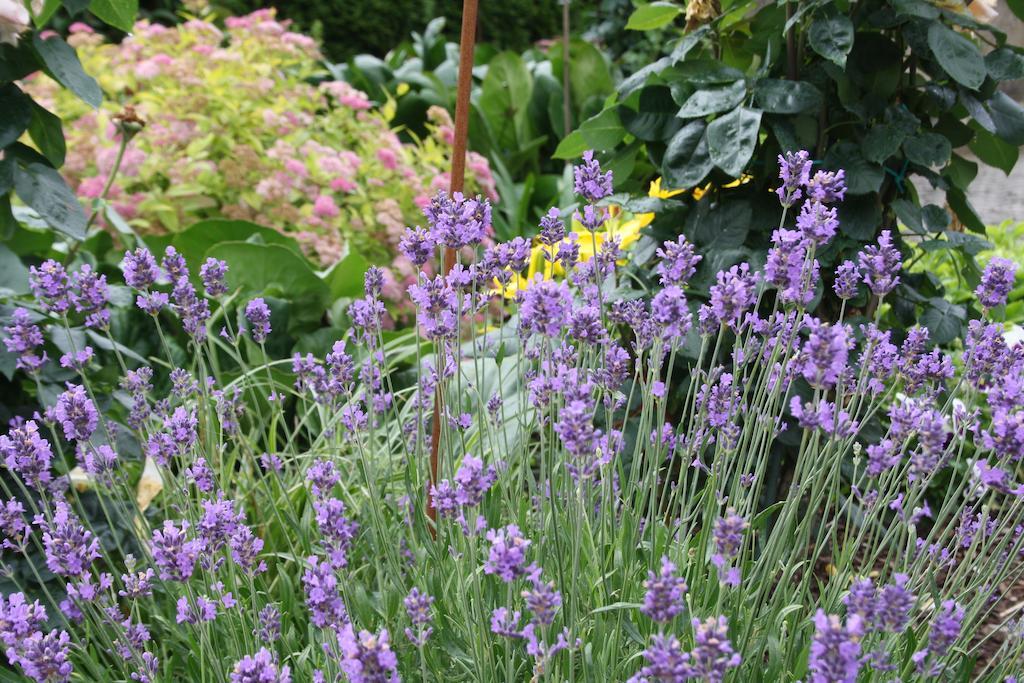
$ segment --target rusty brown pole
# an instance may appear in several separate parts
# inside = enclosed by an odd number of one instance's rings
[[[463,191],[465,173],[473,60],[478,9],[478,0],[464,0],[460,38],[460,51],[456,101],[454,139],[449,192],[452,194]],[[442,393],[439,387],[435,387],[434,413],[432,423],[430,459],[430,484],[432,485],[438,480],[438,457],[443,405]],[[442,260],[442,272],[447,275],[455,263],[455,249],[445,247]],[[436,512],[430,487],[427,489],[427,515],[432,520],[436,520]]]

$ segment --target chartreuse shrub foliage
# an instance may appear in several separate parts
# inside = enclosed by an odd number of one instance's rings
[[[552,210],[541,222],[539,241],[564,275],[522,284],[507,309],[496,300],[530,261],[530,243],[522,238],[484,247],[492,210],[487,200],[437,195],[426,208],[426,228],[407,230],[399,247],[411,263],[427,269],[443,247],[457,249],[460,261],[448,275],[421,274],[409,291],[423,343],[399,344],[382,331],[382,271],[367,271],[364,295],[348,307],[353,325],[324,356],[268,354],[278,331],[267,299],[242,297],[234,267],[212,257],[190,263],[172,246],[159,259],[143,247],[126,252],[120,269],[132,297],[112,302],[113,283],[88,266],[48,261],[31,270],[31,288],[4,331],[5,343],[29,382],[58,363],[68,375],[65,387],[1,436],[3,564],[12,587],[0,603],[0,632],[11,666],[34,680],[255,681],[772,681],[1010,680],[1022,670],[1018,617],[1001,599],[1021,574],[1023,488],[1016,472],[1022,451],[1023,355],[1005,343],[997,318],[1013,282],[1013,263],[990,261],[975,292],[985,316],[973,322],[959,370],[919,326],[897,347],[878,314],[899,284],[902,255],[888,231],[837,269],[838,318],[830,323],[808,313],[825,252],[843,229],[830,213],[849,192],[841,174],[813,171],[809,153],[784,156],[774,188],[785,209],[762,267],[745,262],[718,271],[706,297],[687,286],[705,255],[683,237],[660,244],[651,267],[662,286],[653,297],[623,297],[619,286],[628,269],[616,238],[593,248],[608,213],[613,181],[589,153],[574,174],[583,234],[565,229],[570,216]],[[139,309],[161,338],[178,329],[191,341],[183,361],[158,351],[140,361],[110,342],[110,322],[124,305]],[[790,435],[800,443],[789,482],[775,494],[765,487],[780,462],[776,446]],[[80,323],[108,343],[76,346],[58,359],[52,341]],[[875,300],[875,318],[853,324],[845,305],[862,296]],[[438,425],[438,479],[430,476],[432,424]],[[687,378],[678,401],[667,391],[682,368]],[[1001,627],[1002,646],[988,648],[988,625]],[[700,347],[695,359],[679,353],[687,337]]]
[[[573,159],[585,148],[598,148],[613,169],[629,169],[642,180],[661,175],[665,189],[718,188],[696,203],[679,196],[655,227],[665,235],[679,228],[723,268],[764,251],[779,213],[769,195],[777,154],[798,149],[808,149],[817,170],[845,169],[849,195],[839,210],[842,230],[820,257],[824,274],[821,311],[834,316],[840,305],[829,289],[836,266],[875,239],[880,229],[891,229],[898,245],[897,224],[903,224],[912,236],[955,251],[974,271],[970,241],[944,237],[961,229],[983,234],[985,227],[971,207],[968,194],[978,166],[961,151],[966,146],[981,162],[1011,172],[1024,139],[1024,109],[999,86],[1024,76],[1024,53],[986,20],[987,2],[962,3],[898,0],[783,2],[678,2],[661,0],[638,5],[628,22],[628,30],[669,32],[658,57],[620,83],[616,98],[563,141],[557,156]],[[969,315],[944,299],[940,284],[925,274],[906,274],[888,299],[886,323],[904,329],[919,321],[931,327],[934,341],[945,344],[964,334]],[[945,204],[922,204],[911,181],[915,177],[944,192]],[[744,180],[737,187],[722,187],[735,178]],[[1020,3],[1009,3],[1010,11],[1023,12]],[[859,299],[852,306],[861,311],[867,302]]]
[[[246,219],[293,235],[314,258],[329,265],[352,249],[384,264],[390,261],[402,229],[414,220],[431,195],[448,185],[451,123],[444,111],[436,110],[428,137],[404,144],[389,128],[389,113],[372,107],[366,96],[345,83],[325,79],[317,43],[277,20],[270,9],[244,16],[225,19],[223,28],[198,17],[172,27],[142,21],[133,26],[131,35],[114,45],[82,24],[73,25],[70,39],[88,73],[94,74],[105,99],[95,110],[44,80],[33,81],[28,89],[63,119],[68,144],[63,173],[83,201],[103,197],[139,234],[177,232],[204,218]],[[486,160],[472,156],[468,191],[495,192]],[[124,147],[114,120],[128,106],[145,124]]]

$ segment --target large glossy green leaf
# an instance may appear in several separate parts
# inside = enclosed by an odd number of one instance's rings
[[[303,256],[300,246],[294,239],[275,230],[245,220],[217,219],[207,219],[193,224],[186,229],[174,235],[170,242],[196,270],[209,249],[221,242],[242,242],[247,241],[266,244],[274,244],[284,247],[299,256]]]
[[[308,261],[287,248],[278,244],[260,244],[234,241],[216,244],[206,252],[206,256],[224,260],[229,266],[227,277],[229,286],[242,288],[245,295],[263,294],[294,301],[321,313],[330,299],[330,288],[313,270]]]
[[[707,132],[708,148],[711,160],[720,170],[733,177],[738,177],[746,167],[752,156],[757,141],[762,114],[761,110],[744,107],[740,107],[727,114],[716,119],[708,126]]]
[[[804,81],[794,81],[774,79],[763,79],[758,81],[754,89],[755,102],[766,112],[776,114],[794,114],[817,111],[823,103],[823,97],[820,91],[812,84]]]
[[[927,38],[929,46],[938,63],[955,81],[971,89],[978,89],[984,81],[987,71],[984,61],[976,45],[964,36],[937,21],[929,26]]]
[[[532,93],[532,77],[518,54],[509,51],[498,54],[489,63],[487,73],[481,86],[480,107],[496,135],[500,145],[509,149],[514,148],[521,135],[525,137],[526,131],[522,130]]]
[[[841,67],[845,67],[847,58],[854,44],[854,27],[849,17],[843,14],[838,14],[831,16],[824,16],[815,18],[810,27],[808,37],[812,49],[823,57]]]
[[[826,155],[825,162],[825,168],[845,168],[847,183],[847,191],[849,195],[858,195],[867,194],[878,191],[884,178],[884,172],[882,167],[865,159],[858,145],[849,141],[844,141],[833,146]]]
[[[669,140],[662,162],[663,187],[678,189],[694,187],[701,183],[714,166],[709,154],[707,139],[705,135],[706,124],[701,120],[689,122]]]
[[[36,33],[33,37],[33,45],[37,54],[45,65],[47,70],[55,79],[85,102],[95,108],[99,107],[103,97],[101,89],[95,79],[85,73],[74,49],[58,36],[51,36],[45,39]]]
[[[742,102],[746,94],[746,85],[744,81],[740,80],[726,85],[715,85],[706,87],[696,91],[687,99],[679,110],[677,116],[681,118],[692,118],[703,117],[713,113],[717,113],[731,110]]]
[[[89,4],[89,11],[106,23],[125,32],[131,32],[138,9],[138,0],[92,0]]]
[[[552,155],[556,159],[575,159],[581,156],[583,152],[589,149],[587,143],[582,133],[578,130],[571,133],[562,140]]]
[[[646,31],[661,28],[672,22],[683,10],[681,6],[674,3],[658,0],[640,6],[630,15],[625,28],[629,30]]]
[[[16,141],[29,126],[32,118],[32,100],[26,95],[13,83],[9,83],[0,87],[0,150]]]
[[[61,119],[36,103],[33,103],[32,112],[32,119],[29,125],[29,133],[32,140],[43,154],[56,168],[63,165],[66,153],[66,145],[61,123]]]
[[[619,116],[625,129],[640,140],[649,141],[661,141],[670,137],[679,127],[681,123],[676,116],[677,105],[673,99],[669,88],[664,86],[648,86],[640,92],[637,111],[626,105],[620,105],[618,109]]]
[[[604,97],[613,90],[613,82],[609,67],[602,52],[596,47],[588,42],[578,39],[572,39],[569,46],[570,66],[570,90],[574,105],[579,109],[589,99],[595,96]],[[556,42],[550,48],[548,54],[551,60],[552,74],[562,74],[563,59],[561,42]]]
[[[343,298],[357,298],[364,292],[364,276],[369,264],[360,254],[352,252],[339,261],[326,272],[323,278],[329,288],[332,300]]]
[[[588,147],[597,150],[611,150],[624,138],[626,131],[622,124],[616,107],[610,107],[584,122],[579,129]]]
[[[17,194],[25,204],[35,210],[46,222],[49,226],[76,240],[84,239],[87,219],[80,203],[58,172],[51,167],[42,163],[34,162],[15,169],[15,189]]]

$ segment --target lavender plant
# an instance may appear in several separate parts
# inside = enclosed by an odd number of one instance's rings
[[[368,270],[365,295],[348,309],[354,326],[325,357],[270,358],[274,311],[262,298],[245,301],[224,262],[189,264],[171,247],[160,261],[143,248],[125,254],[123,276],[160,336],[179,324],[192,341],[186,364],[169,356],[134,364],[110,338],[108,282],[85,265],[72,273],[53,260],[32,271],[34,299],[15,313],[4,341],[33,378],[49,363],[45,340],[82,318],[106,340],[123,380],[113,400],[97,391],[95,350],[78,347],[59,362],[76,377],[41,413],[13,421],[0,443],[4,460],[3,569],[19,587],[0,602],[0,632],[10,664],[35,681],[431,681],[814,681],[1010,680],[1023,669],[1018,610],[999,601],[1022,573],[1024,487],[1015,479],[1024,441],[1024,346],[1008,346],[995,319],[1014,266],[994,261],[976,292],[987,317],[973,322],[960,359],[928,346],[928,330],[916,327],[901,341],[877,326],[886,296],[897,284],[901,258],[888,231],[840,270],[835,293],[845,302],[865,287],[877,301],[874,320],[819,320],[809,308],[820,272],[814,254],[834,236],[844,176],[812,174],[808,154],[781,157],[779,197],[786,209],[761,272],[744,263],[719,273],[706,301],[688,300],[685,288],[702,257],[684,238],[662,245],[656,270],[664,286],[651,300],[621,298],[621,249],[609,238],[585,260],[556,210],[545,217],[541,239],[566,279],[533,281],[504,309],[501,288],[526,267],[530,245],[522,240],[481,248],[491,217],[486,199],[438,195],[425,210],[429,227],[407,230],[401,250],[422,268],[447,246],[461,255],[448,275],[421,275],[410,291],[423,343],[403,346],[382,330],[381,272]],[[581,223],[600,229],[613,178],[589,155],[575,174]],[[789,472],[780,497],[766,490],[770,471]],[[695,362],[679,353],[687,338],[700,345]],[[145,453],[141,468],[124,455],[134,442]],[[784,464],[779,444],[799,443],[795,458]],[[432,481],[429,453],[437,446],[439,471]]]

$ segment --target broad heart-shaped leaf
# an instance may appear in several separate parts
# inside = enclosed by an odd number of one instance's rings
[[[903,150],[910,162],[929,167],[942,167],[949,161],[952,151],[951,145],[947,138],[937,133],[923,132],[909,137],[903,144]]]
[[[864,157],[869,161],[876,163],[883,163],[897,152],[906,136],[899,127],[891,124],[878,124],[869,129],[862,142],[861,147]]]
[[[1007,175],[1011,173],[1019,158],[1019,148],[980,128],[975,129],[975,137],[969,144],[969,148],[982,162],[1001,170]]]
[[[832,16],[823,16],[815,18],[809,29],[809,41],[812,49],[820,55],[840,67],[845,67],[847,58],[854,44],[854,28],[851,20],[845,14],[836,14]]]
[[[581,125],[579,130],[588,147],[597,150],[608,150],[613,148],[625,137],[626,131],[620,120],[617,108],[613,106],[590,118]]]
[[[630,16],[625,27],[628,30],[646,31],[661,28],[672,22],[683,11],[682,7],[671,2],[657,0],[644,5],[639,6]]]
[[[314,271],[306,260],[285,247],[277,244],[257,244],[246,242],[229,241],[216,244],[206,252],[206,256],[224,260],[228,265],[227,282],[232,288],[241,287],[244,297],[263,294],[293,301],[305,309],[304,320],[315,319],[322,315],[330,298],[330,288]]]
[[[64,164],[66,150],[66,145],[61,123],[61,119],[33,101],[32,114],[32,119],[29,126],[29,134],[34,143],[53,166],[58,168]]]
[[[90,0],[89,5],[89,11],[104,22],[127,33],[131,31],[138,11],[138,0]]]
[[[1013,80],[1024,78],[1024,56],[1006,47],[1002,47],[992,51],[985,55],[984,61],[989,74],[993,79],[999,81]]]
[[[939,65],[957,82],[973,90],[977,90],[982,84],[987,74],[985,63],[977,47],[969,39],[947,27],[936,20],[928,28],[928,44]]]
[[[755,102],[766,112],[774,114],[794,114],[817,111],[823,103],[823,97],[820,91],[813,85],[804,81],[793,81],[774,79],[764,79],[756,83],[754,90]]]
[[[729,176],[738,177],[746,167],[752,156],[757,141],[762,114],[761,110],[744,107],[740,107],[727,114],[716,119],[708,126],[707,133],[708,149],[712,162]]]
[[[9,83],[0,88],[0,150],[16,141],[29,126],[32,118],[32,100],[26,95],[13,83]]]
[[[265,244],[277,244],[302,257],[301,248],[295,240],[275,230],[243,220],[217,219],[207,219],[193,224],[186,229],[174,235],[170,243],[189,263],[193,270],[197,272],[208,250],[217,244],[223,242],[241,242],[258,240]]]
[[[17,194],[25,204],[35,210],[46,222],[49,226],[76,240],[84,240],[87,220],[83,208],[76,197],[56,170],[42,163],[34,162],[15,169],[15,189]]]
[[[912,201],[905,199],[898,199],[893,201],[891,205],[899,221],[916,233],[924,235],[926,231],[924,227],[921,209]]]
[[[838,205],[838,215],[840,223],[840,232],[853,239],[863,242],[872,240],[882,217],[877,194],[867,194],[859,196],[850,196]]]
[[[929,338],[937,344],[944,345],[959,337],[966,317],[966,308],[956,305],[940,297],[929,298],[927,307],[920,318],[921,325],[929,330]]]
[[[701,183],[713,167],[705,134],[706,125],[701,119],[685,124],[669,141],[663,158],[661,170],[663,178],[663,188],[681,189],[694,187]]]
[[[742,102],[746,94],[746,85],[744,81],[740,80],[726,85],[706,87],[696,91],[690,96],[678,111],[677,116],[681,118],[695,118],[732,109]]]
[[[44,39],[36,33],[33,37],[33,45],[37,54],[55,80],[70,90],[82,100],[94,108],[98,108],[103,98],[102,92],[96,80],[85,73],[74,49],[58,36],[54,36]]]
[[[884,172],[882,167],[865,159],[858,145],[848,140],[835,145],[827,152],[824,162],[825,168],[837,169],[841,168],[845,169],[848,195],[856,195],[867,194],[878,191],[884,178]]]

